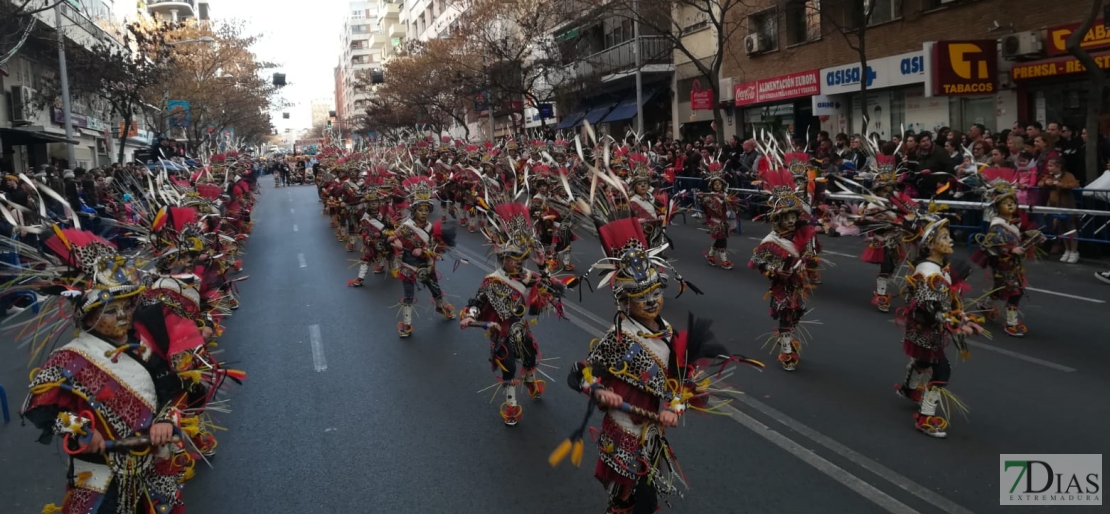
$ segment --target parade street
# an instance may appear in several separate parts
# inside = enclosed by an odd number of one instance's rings
[[[248,381],[233,391],[234,412],[220,416],[220,450],[209,467],[202,464],[185,497],[191,513],[328,513],[341,512],[562,513],[598,512],[606,500],[592,476],[595,448],[588,443],[583,469],[548,466],[547,455],[581,420],[587,399],[566,387],[566,369],[608,325],[612,299],[608,292],[572,291],[566,301],[567,321],[545,316],[534,329],[546,361],[557,366],[543,400],[524,399],[524,416],[518,427],[504,427],[485,388],[493,383],[486,338],[431,313],[426,291],[419,292],[414,337],[401,341],[394,330],[400,283],[372,274],[363,289],[345,288],[358,253],[346,253],[332,234],[312,186],[277,189],[265,178],[245,263],[251,276],[241,287],[242,303],[220,344],[225,359],[248,370]],[[707,294],[676,299],[670,287],[664,314],[679,326],[689,310],[716,320],[715,333],[731,350],[769,363],[762,373],[744,367],[729,380],[740,394],[716,416],[693,413],[668,433],[691,485],[686,497],[675,502],[673,512],[811,513],[923,513],[1014,512],[999,505],[998,457],[1004,453],[1106,453],[1105,427],[1109,423],[1110,353],[1103,334],[1110,290],[1089,281],[1090,268],[1047,261],[1030,267],[1030,283],[1037,287],[1023,304],[1031,334],[1023,339],[1008,338],[993,324],[994,340],[975,340],[972,361],[955,364],[951,388],[971,406],[968,418],[954,416],[947,440],[931,439],[912,429],[914,405],[893,394],[906,366],[898,327],[868,304],[875,269],[856,258],[862,244],[858,238],[823,239],[829,265],[806,320],[812,338],[795,373],[781,371],[770,348],[761,346],[773,324],[767,315],[764,277],[743,266],[728,272],[707,266],[700,256],[706,239],[693,218],[683,225],[681,218],[671,232],[681,272]],[[0,427],[0,504],[5,514],[39,512],[43,504],[61,499],[65,459],[60,449],[32,444],[38,433],[15,420]],[[481,236],[463,231],[459,237],[458,257],[470,261],[453,270],[452,258],[441,264],[442,283],[451,301],[462,307],[490,268]],[[0,379],[17,411],[27,370],[25,352],[0,344]],[[744,262],[765,225],[745,221],[743,235],[733,238],[736,262]],[[595,237],[580,228],[576,264],[584,271],[598,251]],[[1021,512],[1062,512],[1052,507],[1024,507]],[[1098,507],[1074,507],[1067,512],[1095,512]]]

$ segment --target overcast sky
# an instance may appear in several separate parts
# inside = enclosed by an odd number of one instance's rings
[[[280,111],[274,114],[274,123],[280,134],[286,128],[298,129],[311,127],[310,105],[313,100],[323,98],[334,104],[334,68],[339,60],[340,36],[347,0],[274,1],[270,0],[211,0],[211,14],[214,19],[241,19],[247,22],[248,33],[263,33],[262,41],[254,48],[260,59],[276,62],[281,66],[277,71],[286,73],[289,85],[282,90],[284,98],[295,105],[288,108],[290,120],[283,120]]]

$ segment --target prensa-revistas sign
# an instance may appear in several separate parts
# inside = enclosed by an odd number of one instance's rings
[[[969,40],[967,41],[939,41],[925,46],[931,58],[932,70],[931,91],[927,91],[927,95],[939,96],[993,95],[998,89],[998,57],[997,40]]]

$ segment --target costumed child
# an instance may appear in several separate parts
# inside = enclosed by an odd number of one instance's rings
[[[454,228],[445,229],[440,221],[429,222],[435,191],[434,182],[427,176],[418,176],[405,179],[403,186],[408,193],[411,216],[400,224],[389,239],[395,251],[400,254],[399,267],[394,269],[395,276],[403,282],[404,294],[401,305],[401,320],[396,327],[401,338],[407,338],[413,333],[412,312],[415,296],[415,289],[417,282],[428,288],[435,305],[435,311],[447,319],[455,319],[456,315],[453,306],[447,302],[439,284],[436,263],[447,249],[455,245]]]
[[[720,265],[723,270],[731,270],[734,264],[728,259],[727,240],[732,229],[729,219],[737,219],[736,214],[738,200],[727,191],[728,185],[722,171],[722,166],[718,161],[708,165],[708,173],[704,179],[709,192],[699,192],[699,198],[705,217],[705,222],[708,228],[709,235],[713,242],[705,256],[710,266]]]

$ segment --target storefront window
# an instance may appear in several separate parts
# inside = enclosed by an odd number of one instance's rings
[[[1085,81],[1077,81],[1047,85],[1037,88],[1035,93],[1028,95],[1029,104],[1027,112],[1029,116],[1044,124],[1051,122],[1057,122],[1076,127],[1085,127],[1087,111],[1087,101],[1089,97],[1089,83]],[[1110,106],[1110,91],[1104,93],[1103,106],[1106,113],[1106,106]]]
[[[952,128],[965,131],[974,124],[981,124],[992,131],[996,130],[995,97],[983,97],[965,98],[961,99],[961,125]]]
[[[744,122],[745,134],[758,135],[762,131],[769,132],[778,138],[786,131],[793,131],[794,126],[794,106],[790,104],[781,104],[760,107],[748,108],[744,110]]]

